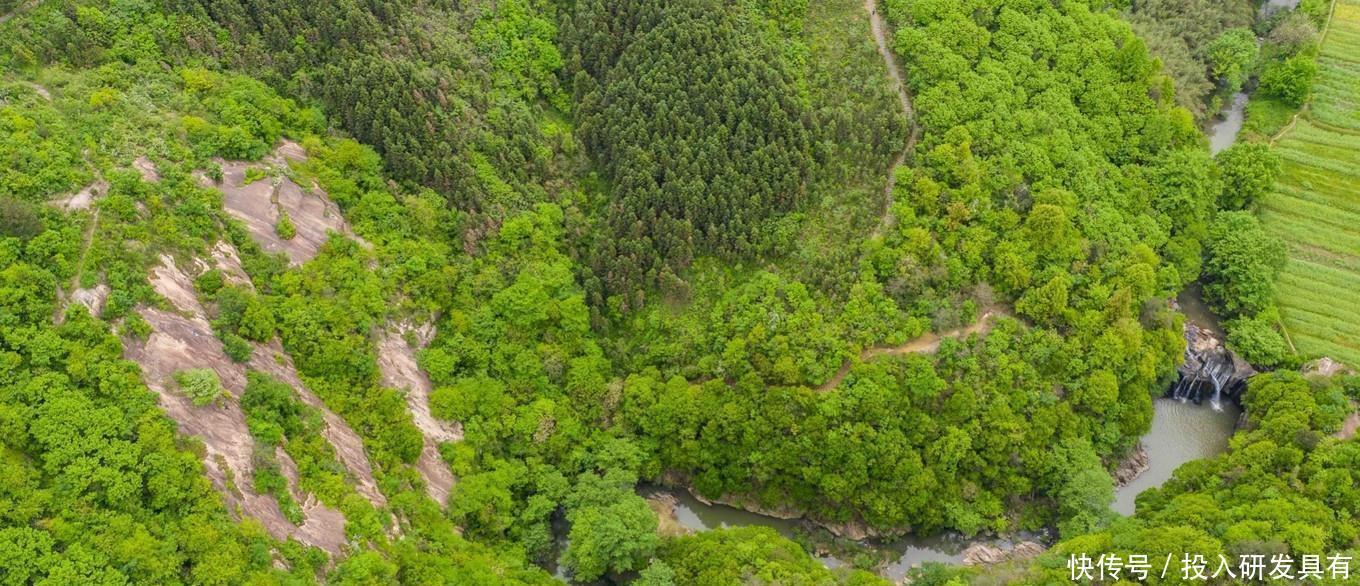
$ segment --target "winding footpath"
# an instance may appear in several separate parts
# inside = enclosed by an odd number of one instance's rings
[[[862,363],[877,357],[888,355],[921,354],[935,354],[945,339],[961,339],[975,334],[982,335],[988,334],[997,318],[1010,316],[1009,310],[997,304],[987,308],[979,318],[971,325],[939,333],[932,332],[924,334],[897,346],[879,347],[868,348],[861,352],[857,360],[847,360],[831,378],[817,388],[817,392],[827,392],[837,387],[846,377],[855,364]]]
[[[889,170],[885,188],[885,204],[882,218],[872,233],[872,237],[878,237],[892,226],[894,218],[892,213],[893,199],[896,177],[896,169],[904,164],[908,156],[915,148],[921,134],[921,128],[918,123],[911,97],[906,87],[902,73],[893,54],[888,38],[889,28],[883,15],[877,11],[877,0],[865,0],[865,9],[869,13],[872,33],[879,52],[884,60],[892,83],[898,95],[901,106],[909,121],[910,132],[906,146],[894,161]]]
[[[19,13],[27,11],[38,4],[41,0],[31,0],[21,5],[15,7],[11,12],[1,15],[0,16],[0,24],[3,24]]]

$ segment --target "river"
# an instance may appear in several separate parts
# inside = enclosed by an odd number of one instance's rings
[[[860,544],[879,558],[888,560],[875,569],[880,575],[896,582],[904,578],[910,569],[927,562],[962,564],[964,551],[972,544],[981,543],[1007,550],[1014,545],[1014,541],[1002,539],[967,539],[957,534],[942,534],[933,536],[911,536],[880,542],[871,540]],[[757,526],[770,528],[790,539],[801,542],[809,525],[800,520],[787,520],[762,515],[724,505],[702,503],[686,491],[645,485],[639,492],[645,497],[654,498],[661,496],[674,502],[674,519],[687,530],[698,531],[734,527]],[[849,562],[832,555],[814,553],[813,557],[829,568],[845,567]],[[1041,540],[1040,536],[1022,535],[1018,539]]]

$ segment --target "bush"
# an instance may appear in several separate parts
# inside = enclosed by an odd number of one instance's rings
[[[1264,143],[1239,143],[1219,153],[1216,157],[1223,181],[1223,189],[1219,197],[1219,205],[1221,209],[1238,210],[1249,208],[1266,193],[1282,170],[1281,158]]]
[[[1256,217],[1249,212],[1235,211],[1220,213],[1210,226],[1205,267],[1206,297],[1218,314],[1237,317],[1257,314],[1274,304],[1274,284],[1279,271],[1286,259],[1284,244],[1280,239],[1266,232]]]
[[[1279,98],[1294,106],[1302,105],[1311,91],[1313,81],[1317,74],[1317,66],[1310,54],[1303,53],[1281,61],[1274,62],[1266,66],[1260,76],[1260,90],[1267,95]]]
[[[285,240],[290,240],[296,236],[296,228],[287,212],[281,212],[279,219],[276,225],[276,232],[279,237]]]
[[[1262,315],[1235,320],[1227,322],[1228,335],[1227,340],[1229,348],[1236,352],[1253,365],[1264,367],[1278,366],[1289,353],[1284,339],[1274,326],[1271,319]]]
[[[250,358],[252,353],[252,346],[247,340],[233,333],[228,332],[222,335],[222,340],[225,352],[234,362],[241,363],[247,362]]]
[[[205,368],[203,369],[190,369],[177,372],[174,377],[179,386],[182,393],[189,397],[195,406],[202,407],[216,402],[224,392],[221,382],[215,371]]]

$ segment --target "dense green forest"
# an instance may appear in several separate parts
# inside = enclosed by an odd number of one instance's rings
[[[1252,2],[796,1],[348,1],[42,0],[0,4],[0,508],[0,582],[22,584],[545,584],[557,577],[584,584],[882,584],[868,555],[831,569],[812,556],[826,545],[757,528],[671,533],[638,485],[661,484],[856,537],[956,533],[968,537],[1054,530],[1057,543],[1031,564],[916,570],[917,583],[1054,583],[1069,552],[1326,552],[1356,549],[1357,444],[1336,437],[1360,393],[1354,378],[1306,378],[1286,370],[1253,378],[1243,401],[1247,420],[1226,455],[1184,466],[1168,484],[1140,496],[1136,517],[1114,516],[1112,470],[1135,449],[1185,353],[1184,318],[1168,301],[1196,279],[1229,326],[1229,345],[1255,365],[1295,368],[1307,357],[1283,345],[1274,286],[1285,248],[1255,214],[1285,164],[1259,139],[1210,156],[1200,126],[1234,91],[1257,88],[1246,134],[1266,138],[1309,96],[1326,6],[1313,0],[1263,21]],[[888,25],[881,54],[870,21]]]

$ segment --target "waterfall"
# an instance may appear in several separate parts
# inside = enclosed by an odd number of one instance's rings
[[[1187,345],[1184,362],[1179,369],[1179,378],[1168,392],[1169,396],[1178,400],[1201,404],[1207,397],[1214,410],[1221,410],[1225,397],[1236,400],[1236,395],[1245,379],[1253,373],[1248,365],[1236,358],[1211,331],[1188,322],[1184,328]]]

